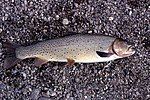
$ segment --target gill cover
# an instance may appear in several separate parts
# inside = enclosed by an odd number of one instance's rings
[[[133,50],[131,45],[130,45],[126,42],[119,38],[116,38],[112,45],[112,49],[113,53],[120,57],[127,57],[135,53],[135,51]]]

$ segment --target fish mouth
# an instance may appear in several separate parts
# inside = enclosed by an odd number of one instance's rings
[[[129,45],[128,48],[124,54],[124,55],[129,56],[134,54],[135,52],[135,48],[134,50],[133,46]]]

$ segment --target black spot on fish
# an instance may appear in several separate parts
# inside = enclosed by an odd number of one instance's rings
[[[73,57],[76,58],[76,56]]]

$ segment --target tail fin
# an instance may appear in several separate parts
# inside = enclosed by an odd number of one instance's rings
[[[12,67],[20,61],[22,61],[16,57],[15,51],[18,46],[19,45],[15,45],[10,43],[3,42],[2,45],[2,46],[4,49],[4,56],[5,54],[4,65],[3,64],[4,68],[8,69]]]

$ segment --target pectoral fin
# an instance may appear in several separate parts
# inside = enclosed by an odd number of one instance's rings
[[[70,66],[74,65],[75,61],[75,60],[68,58],[67,59],[67,64],[64,66]]]
[[[109,56],[113,55],[113,53],[109,53],[97,51],[95,52],[101,57],[111,57]]]
[[[35,58],[35,59],[34,65],[37,66],[42,66],[40,65],[44,64],[48,62],[48,60],[40,58]]]

